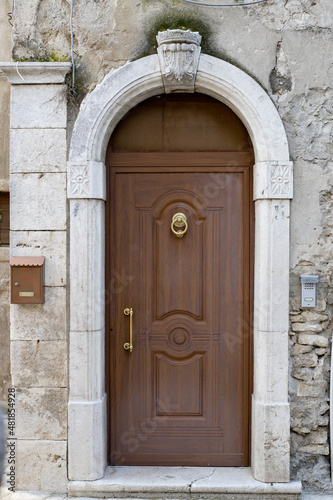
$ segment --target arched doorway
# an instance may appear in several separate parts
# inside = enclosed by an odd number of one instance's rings
[[[109,442],[109,461],[113,465],[249,466],[250,397],[252,392],[252,361],[251,356],[253,289],[253,250],[254,204],[252,198],[252,176],[253,156],[252,145],[246,129],[237,116],[224,104],[202,94],[164,94],[144,101],[134,108],[121,120],[111,136],[106,163],[108,183],[106,209],[106,288],[108,298],[106,313],[106,377],[108,389]],[[174,214],[182,214],[179,223],[171,224]],[[131,326],[133,337],[129,339]]]
[[[69,460],[69,478],[77,481],[98,479],[104,475],[107,462],[106,406],[104,357],[105,319],[104,293],[105,271],[104,265],[105,233],[104,217],[106,196],[105,155],[111,133],[122,117],[139,102],[164,92],[162,77],[157,54],[127,64],[123,67],[109,73],[104,80],[84,101],[74,127],[68,161],[68,197],[70,201],[70,314],[71,318],[70,347],[70,382],[68,452]],[[289,160],[288,142],[280,116],[266,92],[248,75],[231,64],[201,53],[195,84],[195,90],[213,97],[229,106],[246,126],[252,141],[255,156],[253,197],[255,204],[254,322],[253,377],[252,415],[251,419],[252,453],[251,465],[254,477],[262,482],[289,482],[289,447],[290,437],[288,391],[289,231],[289,201],[292,197],[292,164]],[[83,182],[81,191],[74,190],[71,180],[79,179]],[[82,340],[79,349],[74,348],[79,331]]]

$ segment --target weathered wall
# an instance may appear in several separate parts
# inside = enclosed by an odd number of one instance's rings
[[[11,222],[11,252],[13,256],[45,256],[45,304],[12,304],[10,313],[11,325],[11,366],[13,386],[16,390],[17,472],[16,489],[39,490],[62,493],[66,491],[67,483],[67,403],[68,399],[67,342],[67,210],[66,187],[66,123],[67,115],[66,86],[62,84],[44,84],[35,81],[33,85],[22,69],[25,82],[11,87],[11,201],[12,205]],[[36,440],[38,440],[38,454],[36,450]]]
[[[172,28],[181,27],[198,29],[203,36],[202,50],[232,62],[257,80],[274,101],[284,122],[290,142],[291,159],[295,162],[295,196],[292,203],[291,224],[291,360],[290,389],[292,409],[292,476],[303,480],[306,488],[329,488],[328,405],[330,349],[333,307],[333,296],[330,282],[333,269],[332,252],[332,228],[333,180],[330,157],[332,152],[333,36],[333,6],[331,0],[270,0],[265,4],[244,8],[214,8],[190,6],[181,0],[145,0],[134,2],[130,0],[76,0],[74,11],[74,45],[77,70],[77,102],[99,82],[109,71],[137,58],[156,51],[155,36],[158,28]],[[15,60],[66,60],[70,58],[70,0],[16,0],[13,56]],[[300,274],[318,274],[320,278],[318,304],[315,310],[301,310],[300,305]],[[71,113],[76,113],[78,105],[72,95]]]
[[[10,347],[9,330],[9,248],[0,246],[0,379],[2,382],[0,386],[0,399],[6,402],[7,396],[7,390],[10,385],[10,358],[9,351]],[[0,191],[9,191],[9,135],[10,113],[10,87],[5,76],[0,74]],[[0,4],[0,61],[11,61],[11,27],[8,21],[7,13],[11,12],[12,3],[11,0],[3,0]]]

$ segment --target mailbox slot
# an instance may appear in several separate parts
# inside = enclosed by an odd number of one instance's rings
[[[44,281],[44,267],[45,257],[13,257],[10,262],[11,270],[11,303],[16,304],[39,304],[44,303],[44,291],[43,287]]]

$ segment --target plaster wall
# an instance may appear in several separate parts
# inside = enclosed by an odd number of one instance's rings
[[[203,38],[202,51],[229,61],[253,77],[271,97],[285,125],[294,167],[295,197],[291,204],[291,257],[290,269],[291,283],[290,372],[292,477],[304,480],[305,487],[316,489],[329,488],[328,406],[330,347],[333,309],[331,282],[333,269],[332,250],[333,228],[332,207],[333,201],[332,150],[333,36],[333,6],[331,0],[301,0],[273,1],[247,8],[212,9],[189,5],[181,0],[146,0],[138,1],[76,0],[73,23],[77,89],[69,94],[69,120],[74,121],[81,102],[109,72],[141,56],[156,52],[155,36],[158,28],[186,27],[199,30]],[[15,0],[13,60],[70,60],[69,1],[47,0]],[[318,299],[316,310],[302,310],[300,306],[300,274],[319,274]],[[45,174],[44,178],[36,178],[34,186],[41,193],[48,188],[47,176],[53,176],[60,194],[65,177],[61,158],[54,163],[45,157],[35,173]],[[39,133],[52,142],[52,135],[39,123],[36,127],[39,131],[27,131],[29,124],[12,132],[19,156],[23,143],[19,136],[27,134],[26,142],[33,140],[37,148],[40,141],[34,136]],[[32,229],[17,218],[16,236],[36,241],[45,229],[41,220]],[[23,163],[19,158],[13,165],[14,197],[19,185],[14,180],[24,179],[30,167],[27,162],[22,171],[16,169]],[[60,206],[62,227],[56,229],[58,237],[65,237],[65,206]],[[22,339],[13,339],[18,348],[25,345],[29,352],[31,339],[22,332]],[[55,328],[61,337],[55,340],[63,343],[66,326]],[[52,311],[45,311],[43,318],[53,327]],[[64,133],[65,124],[55,126],[58,134]],[[27,242],[23,241],[15,246],[19,253]],[[55,294],[53,287],[63,286],[52,283],[49,292]],[[50,242],[47,250],[55,255],[53,248]],[[51,271],[50,278],[59,279]],[[50,229],[49,219],[44,223]],[[19,90],[13,98],[19,98]],[[60,248],[66,249],[63,241]]]

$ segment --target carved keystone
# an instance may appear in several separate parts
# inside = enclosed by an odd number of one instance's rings
[[[158,33],[156,38],[158,43],[158,55],[163,81],[166,93],[177,92],[194,92],[195,81],[201,49],[200,45],[202,37],[198,32],[193,32],[189,30],[168,30]]]

